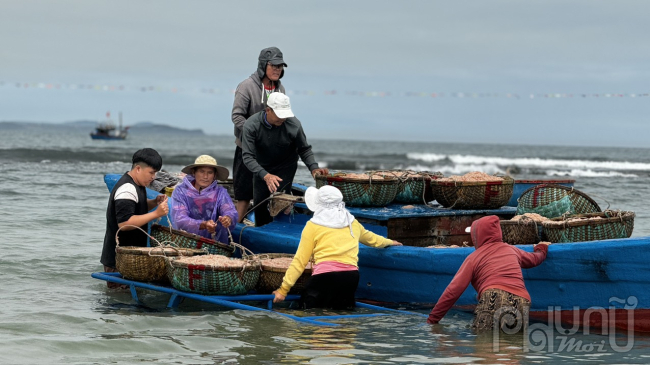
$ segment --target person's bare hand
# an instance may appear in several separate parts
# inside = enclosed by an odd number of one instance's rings
[[[312,177],[316,178],[316,175],[327,175],[329,174],[329,170],[326,168],[320,168],[312,171]]]
[[[268,174],[264,176],[264,180],[266,183],[268,188],[271,193],[275,193],[280,185],[280,182],[283,181],[281,178],[275,175],[268,173]]]
[[[274,291],[271,293],[274,294],[275,298],[273,299],[273,303],[277,303],[281,302],[285,300],[286,296],[283,295],[278,292],[278,290]]]
[[[210,233],[215,233],[217,224],[212,220],[208,220],[210,221],[206,221],[205,224],[206,230]]]
[[[158,202],[158,196],[156,199],[158,205],[155,211],[155,212],[158,217],[162,217],[167,215],[169,211],[169,208],[167,202],[167,196],[163,196],[163,197],[162,201]]]
[[[392,246],[403,246],[403,244],[402,243],[395,240],[393,240]]]
[[[167,200],[167,196],[163,194],[158,194],[160,195],[157,195],[155,200],[157,205],[164,201],[166,198]]]
[[[544,242],[540,242],[537,244],[548,245],[546,246],[553,244],[550,242],[542,241]]]
[[[230,217],[228,216],[220,216],[219,215],[218,220],[224,227],[229,227],[232,223],[232,221]]]

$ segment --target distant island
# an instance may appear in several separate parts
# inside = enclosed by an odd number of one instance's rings
[[[52,128],[65,128],[78,130],[82,130],[88,133],[94,130],[98,123],[95,121],[81,120],[79,121],[74,121],[58,123],[21,122],[11,121],[0,121],[0,130],[5,129],[15,130],[37,128],[41,129]],[[171,134],[196,135],[205,135],[202,129],[187,129],[179,128],[163,124],[158,124],[147,121],[142,121],[128,126],[130,135]]]

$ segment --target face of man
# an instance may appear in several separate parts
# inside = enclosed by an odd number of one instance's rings
[[[267,107],[267,121],[273,126],[281,126],[286,120],[286,118],[281,119],[280,117],[279,119],[271,107]]]
[[[137,184],[141,186],[146,186],[150,185],[155,178],[156,172],[152,167],[137,164],[132,172],[133,172],[132,176]]]
[[[282,64],[278,65],[273,65],[269,63],[267,63],[266,72],[266,76],[270,79],[268,80],[274,81],[274,82],[279,80],[284,67]]]

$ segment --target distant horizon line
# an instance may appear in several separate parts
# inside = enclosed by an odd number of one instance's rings
[[[457,141],[412,140],[400,139],[386,140],[388,139],[356,139],[341,137],[336,138],[324,137],[318,138],[309,138],[310,140],[321,141],[331,141],[335,140],[339,141],[362,142],[380,142],[392,143],[396,142],[405,143],[424,143],[447,144],[483,145],[490,146],[498,145],[517,146],[561,147],[582,148],[601,148],[614,149],[618,148],[635,149],[648,149],[648,147],[634,146],[606,145],[575,145],[561,144],[539,143],[523,143],[501,142],[479,142]],[[0,120],[0,124],[11,123],[17,124],[54,125],[63,126],[75,123],[101,123],[101,120],[78,119],[78,120],[53,122],[33,121],[22,121]],[[226,138],[229,137],[234,138],[235,135],[206,132],[201,128],[187,129],[164,123],[158,123],[151,121],[143,120],[127,126],[134,126],[139,124],[148,123],[154,126],[163,126],[185,131],[199,131],[205,136],[210,136]]]

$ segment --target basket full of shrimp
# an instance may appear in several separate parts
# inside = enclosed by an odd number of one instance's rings
[[[205,255],[192,257],[182,257],[167,259],[168,273],[172,286],[178,290],[207,295],[242,295],[255,288],[260,277],[260,262],[256,259],[243,259],[231,258],[221,255]]]
[[[444,207],[455,209],[496,209],[506,204],[512,196],[514,184],[514,180],[508,176],[499,176],[491,175],[481,172],[470,172],[461,176],[454,175],[447,177],[437,179],[431,181],[432,191],[434,199]]]
[[[385,206],[391,203],[395,198],[398,192],[399,184],[400,180],[391,173],[381,172],[355,173],[348,172],[338,172],[325,175],[315,175],[317,189],[325,185],[331,185],[337,188],[342,192],[343,200],[347,205],[354,206]]]
[[[262,269],[256,289],[259,293],[270,293],[280,287],[282,283],[285,274],[292,262],[294,254],[272,253],[267,254],[262,254],[258,255],[261,261],[261,269]],[[291,289],[290,293],[295,294],[300,293],[311,276],[312,270],[312,263],[308,262],[302,274]]]
[[[566,215],[548,220],[542,223],[543,227],[543,235],[545,239],[553,243],[579,242],[610,239],[627,238],[631,236],[634,226],[635,213],[631,211],[610,210],[606,210],[602,212],[583,214]]]

